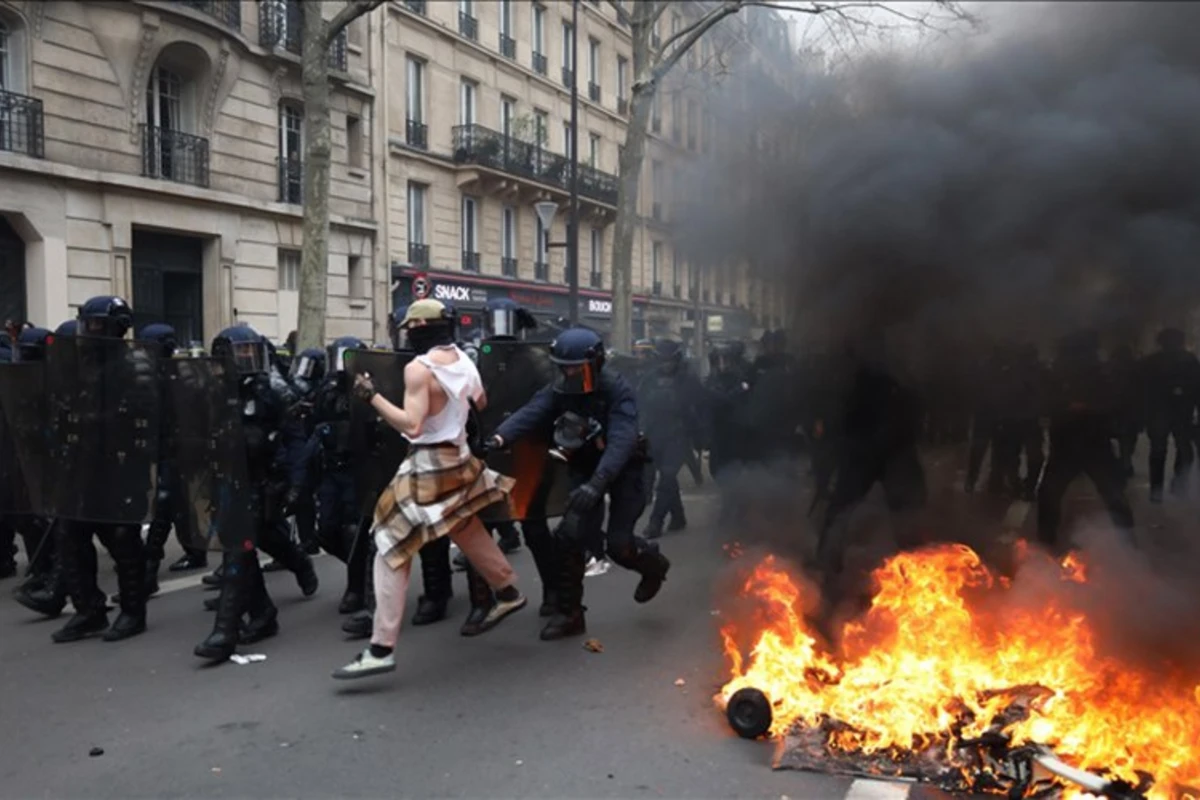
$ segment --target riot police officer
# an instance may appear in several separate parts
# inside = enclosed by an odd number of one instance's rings
[[[1157,338],[1160,350],[1144,359],[1146,429],[1150,444],[1149,464],[1151,501],[1157,503],[1162,501],[1168,440],[1173,438],[1175,447],[1175,463],[1171,489],[1174,494],[1186,494],[1188,478],[1194,458],[1193,443],[1193,426],[1197,407],[1200,403],[1200,361],[1186,349],[1184,333],[1178,329],[1168,328],[1160,332]]]
[[[290,471],[292,488],[299,487],[304,483],[307,469],[305,449],[315,429],[314,413],[317,390],[325,377],[325,352],[318,348],[307,348],[291,359],[290,378],[297,395],[295,402],[287,409],[282,431],[282,458]],[[321,549],[316,537],[316,506],[313,492],[301,489],[289,495],[288,509],[295,521],[300,543],[310,555],[315,555]]]
[[[58,546],[67,588],[75,613],[61,629],[51,636],[56,643],[73,642],[103,631],[104,641],[119,641],[144,632],[146,628],[146,558],[139,525],[95,523],[84,519],[60,519]],[[122,340],[132,327],[133,313],[128,303],[118,296],[98,296],[88,300],[79,308],[77,334],[82,337]],[[126,397],[144,396],[156,403],[159,389],[156,371],[152,363],[142,361],[132,354],[126,354],[121,364],[93,363],[85,365],[89,372],[105,372],[104,383],[121,382]],[[91,539],[97,535],[116,563],[121,612],[110,629],[105,596],[97,586],[97,565]],[[101,359],[118,357],[116,348],[104,351]]]
[[[251,327],[243,325],[225,329],[213,340],[213,358],[226,359],[240,374],[239,389],[249,482],[252,531],[245,531],[242,546],[225,550],[221,572],[221,593],[218,600],[213,631],[193,652],[199,657],[215,661],[228,660],[238,645],[256,642],[278,634],[277,609],[268,595],[254,542],[294,574],[305,597],[316,593],[319,583],[310,558],[292,539],[281,511],[287,482],[279,457],[280,431],[286,401],[272,384],[270,354],[266,339]]]
[[[584,633],[586,629],[583,604],[584,545],[595,538],[604,521],[604,496],[610,500],[607,534],[607,554],[612,561],[642,576],[633,596],[638,603],[649,602],[659,591],[671,565],[654,544],[635,535],[634,528],[645,506],[644,442],[638,431],[636,398],[632,387],[618,374],[604,371],[605,349],[600,335],[587,328],[571,328],[559,335],[551,345],[551,359],[558,369],[556,379],[500,425],[487,444],[497,449],[552,424],[557,451],[567,460],[572,486],[568,510],[558,530],[557,545],[559,573],[556,589],[557,611],[542,631],[541,639],[551,640]]]
[[[699,404],[704,392],[698,381],[684,366],[682,345],[674,340],[662,339],[655,346],[655,366],[644,373],[638,388],[642,424],[648,435],[652,468],[647,470],[648,494],[654,497],[645,536],[652,539],[661,536],[666,518],[670,516],[669,530],[675,531],[684,529],[687,523],[679,488],[678,475],[699,432],[701,411]],[[656,477],[658,491],[653,491]]]

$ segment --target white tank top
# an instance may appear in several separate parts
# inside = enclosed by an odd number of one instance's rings
[[[458,355],[458,360],[450,364],[438,364],[426,355],[417,356],[416,360],[430,369],[447,395],[447,404],[438,414],[429,416],[424,421],[420,435],[408,438],[411,443],[428,445],[446,443],[452,443],[462,446],[467,441],[466,426],[470,410],[470,401],[480,396],[483,391],[481,378],[475,365],[467,355],[455,345],[448,345],[434,349],[453,349]]]

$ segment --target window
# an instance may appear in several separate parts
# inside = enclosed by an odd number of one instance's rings
[[[602,285],[603,263],[603,229],[592,228],[590,239],[590,282],[592,287],[599,289]]]
[[[473,0],[460,0],[459,5],[459,12],[468,16],[473,16]]]
[[[671,124],[672,137],[677,143],[681,140],[683,119],[682,102],[681,96],[678,92],[672,93],[671,104],[671,113],[672,117]]]
[[[572,159],[572,148],[571,125],[567,122],[563,122],[563,150],[564,156],[568,159]]]
[[[545,54],[545,20],[546,10],[543,6],[534,4],[532,8],[532,36],[531,46],[533,54]]]
[[[694,150],[696,146],[698,136],[697,123],[697,108],[694,100],[689,99],[687,103],[686,129],[687,144],[688,148]]]
[[[507,206],[502,209],[501,232],[501,257],[507,261],[515,259],[517,250],[516,242],[517,216],[516,210],[512,207]]]
[[[536,232],[535,243],[535,261],[536,265],[543,265],[547,263],[547,230],[538,216],[535,221]],[[546,279],[545,277],[539,276],[540,279]]]
[[[426,207],[427,185],[410,181],[407,188],[407,209],[408,241],[412,244],[426,244]]]
[[[652,106],[652,115],[651,122],[652,130],[656,133],[661,132],[661,118],[662,114],[661,103],[661,91],[657,91],[653,93]]]
[[[575,67],[573,59],[572,45],[573,41],[573,30],[570,23],[564,22],[562,25],[562,38],[563,54],[562,58],[564,70],[573,71]]]
[[[0,18],[0,90],[10,89],[14,88],[12,59],[12,33],[8,25],[3,18]]]
[[[476,97],[477,86],[474,82],[467,79],[462,79],[461,83],[460,114],[460,125],[471,125],[475,123]]]
[[[347,114],[346,123],[346,142],[348,163],[350,167],[361,168],[363,164],[363,150],[362,123],[359,117]]]
[[[407,86],[406,90],[407,114],[407,120],[415,122],[423,122],[424,117],[423,106],[424,62],[409,55],[407,59]]]
[[[499,9],[499,23],[501,35],[511,37],[513,34],[513,25],[512,4],[511,0],[500,0]]]
[[[501,97],[500,116],[501,133],[506,137],[512,136],[512,127],[516,112],[516,106],[517,102],[514,98],[502,95]]]
[[[548,140],[549,120],[548,112],[541,110],[535,110],[534,115],[536,143],[539,147],[546,145]]]
[[[589,81],[593,84],[599,84],[600,64],[600,41],[592,37],[589,41]]]
[[[653,195],[652,199],[656,203],[662,202],[665,187],[664,184],[664,172],[663,163],[658,160],[652,160],[652,187]]]
[[[662,242],[655,241],[652,245],[652,287],[655,293],[661,292],[660,273],[660,267],[662,251]]]
[[[348,257],[347,266],[349,297],[359,299],[368,297],[362,257],[356,255],[352,255]]]
[[[673,250],[672,257],[672,275],[673,293],[675,297],[680,297],[680,292],[681,281],[680,274],[680,261],[678,251]]]
[[[629,66],[628,61],[624,56],[618,56],[617,63],[617,76],[616,80],[617,90],[617,96],[619,100],[623,100],[627,99],[628,80],[628,70]]]
[[[599,154],[601,138],[598,134],[592,133],[589,136],[589,151],[588,164],[594,168],[599,168]]]
[[[299,106],[285,102],[280,108],[280,158],[286,161],[300,162],[303,151],[302,137],[303,125],[303,111]]]
[[[301,260],[301,251],[281,248],[278,251],[278,289],[282,291],[298,291]]]
[[[181,99],[183,83],[179,75],[161,66],[156,66],[152,72],[147,87],[147,112],[146,121],[149,126],[170,131],[181,131]]]
[[[463,270],[478,271],[478,216],[477,199],[465,195],[462,200],[461,240],[463,255]]]

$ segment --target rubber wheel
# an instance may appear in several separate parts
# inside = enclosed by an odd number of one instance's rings
[[[727,705],[727,718],[731,727],[741,737],[747,739],[756,739],[766,734],[770,729],[773,719],[772,705],[763,692],[754,688],[743,688],[733,695]]]

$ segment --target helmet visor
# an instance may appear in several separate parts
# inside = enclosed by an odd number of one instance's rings
[[[231,351],[233,361],[239,373],[246,374],[266,372],[267,354],[265,345],[259,342],[237,342],[232,344]]]
[[[292,368],[292,377],[308,380],[312,379],[316,369],[316,359],[307,355],[302,355],[293,361]]]
[[[561,364],[557,366],[557,373],[554,386],[555,391],[562,394],[589,394],[595,391],[596,385],[596,366],[590,362],[576,364]]]
[[[489,335],[497,337],[513,337],[517,336],[516,315],[512,309],[499,308],[491,310],[488,315]]]
[[[342,373],[346,371],[347,355],[351,350],[351,348],[345,347],[330,347],[330,370],[335,373]]]
[[[91,316],[80,320],[79,330],[83,335],[92,336],[104,336],[108,335],[109,326],[109,320],[103,317]]]

